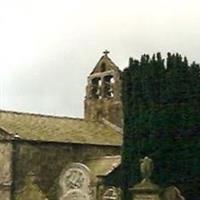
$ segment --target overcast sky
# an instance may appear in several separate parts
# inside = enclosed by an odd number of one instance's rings
[[[122,69],[127,66],[129,56],[139,58],[141,54],[146,53],[150,54],[160,51],[165,55],[167,51],[174,52],[178,52],[188,57],[189,61],[195,60],[200,64],[200,0],[194,0],[88,0],[0,0],[0,108],[10,110],[79,117],[83,116],[83,104],[85,92],[86,78],[102,55],[102,51],[106,49],[110,50],[110,56],[115,63]]]

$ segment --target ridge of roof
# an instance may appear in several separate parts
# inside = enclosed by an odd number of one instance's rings
[[[63,116],[56,115],[46,114],[39,113],[29,112],[18,111],[4,110],[0,109],[0,113],[16,114],[17,115],[25,115],[37,117],[51,118],[60,119],[64,119],[75,120],[79,120],[84,121],[84,119],[83,118]]]

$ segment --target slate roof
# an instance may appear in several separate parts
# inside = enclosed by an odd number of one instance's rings
[[[17,134],[21,139],[28,140],[45,141],[54,142],[77,143],[89,144],[106,145],[120,146],[122,142],[122,135],[115,130],[108,126],[102,123],[96,122],[87,121],[82,119],[63,117],[51,116],[46,115],[25,113],[6,111],[0,110],[0,128],[13,135]]]

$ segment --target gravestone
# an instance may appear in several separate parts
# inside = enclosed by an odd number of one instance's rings
[[[70,165],[66,167],[61,174],[59,182],[60,188],[59,200],[92,200],[94,199],[94,195],[90,187],[91,175],[90,170],[84,165],[80,163],[73,163]]]
[[[133,200],[160,200],[159,194],[160,192],[160,188],[155,184],[154,184],[149,180],[143,180],[142,182],[134,186],[132,190],[133,192]]]
[[[185,200],[185,199],[182,195],[180,190],[175,186],[170,186],[166,188],[162,191],[161,198],[163,200]]]
[[[70,191],[66,192],[66,194],[61,197],[61,200],[90,200],[90,198],[88,194],[83,191],[79,189],[71,189],[73,190],[68,190]]]
[[[153,169],[153,162],[150,158],[146,157],[145,158],[140,160],[140,168],[141,174],[143,179],[142,180],[139,184],[137,184],[131,189],[133,193],[133,200],[160,200],[160,195],[159,197],[160,191],[160,190],[159,186],[153,183],[150,179]]]
[[[106,187],[104,191],[102,196],[102,200],[120,200],[120,193],[121,193],[119,189],[120,188],[113,187],[115,186],[109,186],[111,187]]]

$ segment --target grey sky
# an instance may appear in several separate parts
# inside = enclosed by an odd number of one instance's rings
[[[111,51],[110,56],[117,65],[122,69],[127,65],[129,56],[137,58],[143,53],[147,53],[151,54],[159,51],[165,55],[167,51],[174,52],[178,52],[187,56],[190,61],[195,60],[200,63],[200,0],[125,0],[121,1],[115,0],[31,0],[0,0],[0,105],[1,109],[51,114],[82,117],[83,111],[83,103],[85,92],[86,78],[93,68],[102,54],[103,49],[107,49]]]

